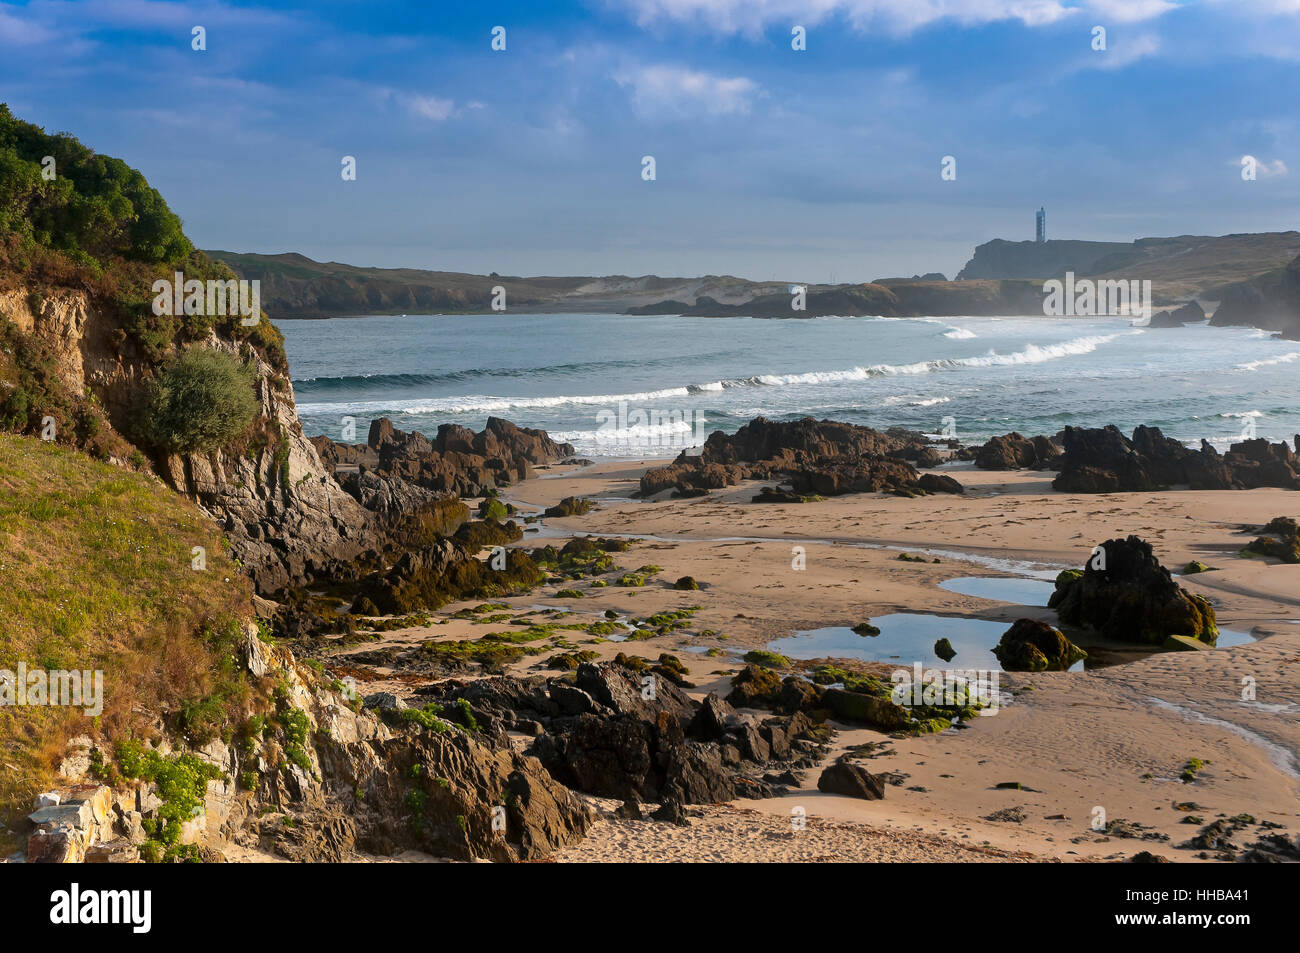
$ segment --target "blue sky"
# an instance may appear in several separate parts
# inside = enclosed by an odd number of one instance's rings
[[[1281,230],[1299,225],[1300,0],[593,0],[583,3],[402,2],[174,3],[157,0],[34,0],[0,4],[0,96],[18,115],[132,163],[161,190],[200,247],[266,252],[292,251],[355,264],[523,274],[734,274],[758,279],[858,281],[937,270],[953,275],[980,241],[1032,238],[1034,209],[1047,206],[1049,236],[1126,241],[1139,236]],[[1258,178],[1242,181],[1241,156],[1258,158]],[[357,181],[339,176],[343,155],[357,157]],[[792,26],[807,28],[807,50],[791,50]],[[643,155],[656,157],[656,181],[640,178]],[[506,51],[491,50],[491,29],[506,27]],[[956,158],[956,180],[939,178],[944,155]],[[195,25],[206,28],[206,52],[190,49]],[[1092,50],[1094,26],[1106,28],[1106,50]]]

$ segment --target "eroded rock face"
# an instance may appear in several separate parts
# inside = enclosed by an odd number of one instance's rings
[[[1102,544],[1083,571],[1069,570],[1058,575],[1055,591],[1049,600],[1049,607],[1054,608],[1063,624],[1091,629],[1107,638],[1138,644],[1161,645],[1171,635],[1187,636],[1212,645],[1217,639],[1218,633],[1214,610],[1204,598],[1184,590],[1158,561],[1151,545],[1131,534],[1127,539],[1111,539]]]
[[[795,494],[837,495],[860,492],[892,492],[919,496],[927,492],[961,492],[960,484],[949,477],[928,481],[923,487],[914,465],[931,467],[943,459],[921,433],[895,429],[884,432],[847,423],[809,418],[788,422],[775,422],[759,416],[731,435],[712,433],[697,456],[684,451],[672,464],[650,470],[641,478],[640,495],[644,498],[672,488],[680,497],[736,484],[746,479],[789,479]]]
[[[536,759],[519,753],[498,732],[473,730],[438,720],[431,729],[401,717],[396,705],[384,715],[355,705],[284,648],[261,642],[250,626],[240,656],[254,679],[275,672],[280,686],[272,722],[298,719],[302,729],[295,741],[263,739],[229,745],[217,739],[191,754],[219,770],[222,777],[208,782],[199,813],[184,823],[180,843],[193,845],[204,859],[218,861],[231,843],[277,854],[291,860],[336,862],[354,859],[357,850],[386,855],[416,849],[441,857],[506,861],[539,859],[580,840],[594,818],[589,808],[550,776]],[[75,754],[83,764],[57,798],[46,794],[33,813],[28,859],[33,862],[123,862],[135,860],[146,839],[146,822],[156,822],[164,806],[156,784],[137,782],[117,789],[81,782],[90,761]],[[77,751],[96,744],[87,738]]]
[[[1064,454],[1059,475],[1052,484],[1059,491],[1088,493],[1153,490],[1182,485],[1194,489],[1247,489],[1267,486],[1300,490],[1300,456],[1286,443],[1271,444],[1262,438],[1234,443],[1225,455],[1203,440],[1200,449],[1191,450],[1178,441],[1164,436],[1157,427],[1136,427],[1131,442],[1114,425],[1097,429],[1067,427],[1064,432]]]
[[[1300,256],[1292,261],[1283,269],[1226,287],[1222,293],[1222,299],[1210,322],[1214,326],[1251,326],[1279,331],[1285,339],[1300,340]]]
[[[320,459],[314,445],[303,434],[289,383],[250,348],[212,336],[205,346],[230,352],[254,363],[257,395],[265,430],[276,438],[245,453],[224,452],[179,454],[162,457],[158,470],[175,490],[195,500],[216,518],[231,540],[233,551],[253,580],[258,593],[267,596],[341,570],[374,545],[378,524],[374,516],[338,485]]]

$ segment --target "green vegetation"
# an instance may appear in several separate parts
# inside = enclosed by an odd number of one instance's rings
[[[436,703],[431,703],[421,708],[406,708],[393,716],[399,723],[417,725],[425,730],[440,734],[450,730],[451,726],[439,716],[442,708]]]
[[[26,242],[60,252],[78,264],[101,267],[118,258],[148,263],[173,264],[184,260],[195,250],[182,231],[181,222],[141,174],[119,159],[96,154],[68,135],[48,136],[38,127],[14,118],[7,105],[0,104],[0,229]],[[53,178],[43,175],[43,158],[48,155],[54,159]]]
[[[0,236],[0,286],[27,287],[37,296],[50,289],[84,289],[118,321],[121,345],[129,336],[151,362],[163,358],[172,344],[200,339],[215,326],[226,338],[255,345],[278,371],[288,370],[281,335],[268,320],[244,327],[238,315],[154,315],[152,282],[182,272],[187,280],[233,280],[236,276],[226,265],[212,262],[184,236],[182,223],[140,173],[121,160],[95,153],[70,135],[47,135],[41,128],[15,118],[6,105],[0,103]],[[46,156],[54,158],[53,167],[45,165]]]
[[[158,818],[145,820],[145,829],[152,843],[142,848],[142,855],[153,860],[171,860],[184,850],[180,844],[183,823],[202,813],[207,781],[225,778],[218,768],[190,753],[162,755],[156,751],[144,749],[137,741],[123,741],[117,746],[116,757],[118,768],[124,778],[155,783],[162,803],[157,812]]]
[[[30,438],[0,434],[0,601],[0,668],[15,670],[19,660],[31,667],[104,671],[104,710],[96,726],[81,710],[54,706],[0,707],[0,760],[10,766],[0,773],[0,816],[14,828],[13,817],[30,809],[32,794],[53,784],[53,772],[68,737],[85,732],[113,737],[143,737],[158,712],[171,727],[206,738],[225,733],[248,716],[250,688],[236,660],[242,620],[252,619],[251,587],[229,557],[223,537],[197,507],[148,478],[97,462],[67,448]],[[206,550],[206,572],[192,569],[192,546]]]
[[[765,650],[753,650],[746,653],[743,660],[747,663],[769,668],[781,669],[790,667],[791,663],[788,658],[779,654]]]
[[[170,452],[212,451],[226,446],[249,431],[259,408],[253,390],[254,379],[251,370],[231,354],[197,346],[185,351],[152,381],[146,392],[140,417],[144,430],[140,435],[146,442]],[[288,446],[281,440],[279,447]]]

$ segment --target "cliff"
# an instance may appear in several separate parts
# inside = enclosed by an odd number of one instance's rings
[[[1220,304],[1210,321],[1213,326],[1250,326],[1277,331],[1285,338],[1300,340],[1300,256],[1284,267],[1250,280],[1231,285],[1223,290]]]
[[[1043,279],[1062,275],[1068,270],[1078,275],[1092,274],[1097,262],[1108,256],[1127,250],[1130,246],[1124,243],[1065,240],[1051,240],[1041,243],[1030,241],[1014,242],[996,239],[977,246],[973,256],[957,276],[957,280],[984,279]]]
[[[1129,243],[1072,241],[1024,242],[992,241],[979,246],[958,279],[987,278],[1038,278],[1059,277],[1069,270],[1081,277],[1151,280],[1156,297],[1166,302],[1184,301],[1195,296],[1215,301],[1224,287],[1279,269],[1300,254],[1300,232],[1287,232],[1141,238]]]

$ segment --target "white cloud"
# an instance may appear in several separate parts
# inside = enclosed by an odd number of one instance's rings
[[[426,96],[408,95],[403,98],[406,106],[418,116],[434,121],[445,121],[457,114],[454,101],[433,96]]]
[[[963,25],[975,25],[1006,20],[1018,20],[1029,26],[1048,24],[1079,12],[1061,0],[606,0],[610,5],[627,10],[642,27],[650,26],[663,21],[695,23],[716,31],[756,36],[770,25],[814,25],[834,15],[842,15],[858,30],[881,28],[891,33],[905,34],[940,20],[951,20]],[[1132,0],[1139,5],[1158,3],[1162,0]]]
[[[1280,159],[1268,160],[1248,155],[1232,160],[1232,165],[1241,167],[1247,158],[1253,158],[1255,162],[1255,172],[1258,178],[1269,178],[1286,176],[1289,171],[1284,161]]]
[[[619,72],[614,77],[619,84],[632,89],[635,106],[642,115],[669,117],[684,117],[701,114],[714,115],[746,114],[750,111],[753,100],[761,91],[756,83],[745,77],[727,77],[670,65],[649,65]]]
[[[1122,23],[1142,21],[1158,17],[1178,7],[1178,3],[1173,0],[1090,0],[1087,6],[1089,12],[1101,18],[1100,23],[1105,24],[1116,22]]]
[[[1108,48],[1103,51],[1093,51],[1085,55],[1084,63],[1093,68],[1107,70],[1121,69],[1145,57],[1156,54],[1161,46],[1159,38],[1149,33],[1132,37],[1108,38]]]

